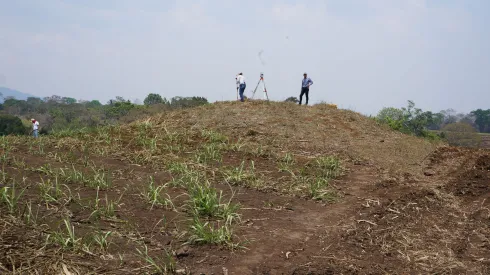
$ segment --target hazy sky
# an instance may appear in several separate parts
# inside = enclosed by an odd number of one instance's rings
[[[326,101],[367,114],[375,112],[385,106],[403,107],[408,99],[414,100],[419,107],[435,111],[451,108],[466,112],[476,108],[490,108],[490,0],[260,0],[176,0],[0,0],[0,85],[38,96],[55,94],[83,99],[99,99],[104,102],[117,95],[133,99],[143,99],[149,93],[158,93],[168,98],[175,96],[205,96],[211,101],[236,99],[235,74],[242,71],[247,79],[247,95],[255,86],[260,73],[264,71],[270,98],[276,101],[299,95],[302,75],[306,70],[314,82],[310,92],[311,102]]]

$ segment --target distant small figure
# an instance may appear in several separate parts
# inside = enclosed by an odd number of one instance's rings
[[[31,121],[33,125],[33,130],[32,132],[34,137],[37,138],[38,138],[39,122],[37,121],[33,118],[32,117]]]
[[[244,92],[246,87],[245,76],[244,78],[243,73],[239,73],[236,79],[237,83],[239,86],[239,91],[240,101],[243,102],[244,102]]]
[[[309,88],[313,83],[313,81],[309,78],[307,77],[307,73],[304,73],[304,77],[302,81],[302,86],[299,101],[299,105],[303,104],[302,103],[302,99],[303,95],[306,95],[306,105],[308,104],[309,96]]]

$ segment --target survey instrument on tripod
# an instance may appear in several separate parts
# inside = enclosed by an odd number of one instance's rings
[[[255,95],[258,88],[259,88],[260,84],[262,84],[263,88],[264,95],[266,100],[269,100],[268,97],[267,91],[264,79],[264,75],[262,72],[260,75],[260,78],[258,82],[256,87],[253,92],[252,99],[253,99]]]

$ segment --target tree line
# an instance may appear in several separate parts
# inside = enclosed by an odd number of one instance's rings
[[[41,98],[30,97],[25,100],[19,100],[8,96],[0,106],[0,135],[15,133],[28,133],[30,126],[29,118],[34,118],[41,122],[41,134],[46,134],[59,129],[93,127],[119,123],[128,123],[141,118],[167,110],[193,107],[208,104],[207,98],[201,97],[174,97],[169,100],[158,94],[152,93],[147,95],[142,104],[128,100],[120,96],[115,97],[104,104],[97,100],[88,101],[54,95],[49,97]],[[490,109],[486,110],[479,109],[466,113],[457,113],[454,109],[449,109],[438,112],[425,111],[416,107],[414,101],[408,101],[407,106],[402,108],[388,107],[381,109],[373,119],[390,127],[395,130],[408,134],[431,139],[445,139],[454,145],[475,146],[479,141],[479,133],[490,133]],[[291,97],[285,101],[296,102],[296,98]]]
[[[55,95],[43,98],[30,97],[25,100],[20,100],[10,97],[5,98],[4,102],[0,106],[0,121],[3,125],[8,122],[10,128],[0,129],[0,135],[12,133],[19,133],[21,128],[13,125],[18,125],[20,120],[23,125],[22,131],[27,132],[26,128],[30,127],[29,119],[34,118],[41,122],[41,133],[45,134],[58,129],[75,128],[94,127],[119,123],[127,123],[162,111],[183,108],[195,107],[209,103],[205,97],[174,97],[169,100],[158,94],[151,93],[145,99],[143,104],[138,104],[122,97],[118,96],[104,104],[97,100],[88,101]]]
[[[486,110],[479,109],[466,113],[458,113],[453,109],[448,109],[435,113],[416,108],[414,101],[408,101],[407,107],[400,108],[388,107],[381,109],[375,118],[378,121],[386,124],[393,129],[404,133],[432,139],[442,138],[447,140],[452,145],[478,147],[482,137],[477,133],[490,133],[490,109]]]
[[[457,123],[464,123],[470,126],[480,133],[490,133],[490,109],[486,110],[479,109],[466,113],[458,113],[453,109],[449,109],[434,113],[430,111],[424,111],[420,108],[416,108],[414,101],[408,101],[407,107],[400,108],[388,107],[384,108],[378,112],[376,118],[380,120],[388,123],[394,126],[394,128],[399,128],[419,135],[423,134],[421,129],[425,128],[428,130],[442,130],[446,125]]]

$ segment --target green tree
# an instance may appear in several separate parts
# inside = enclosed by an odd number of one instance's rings
[[[113,119],[117,119],[129,113],[129,111],[136,107],[136,105],[132,104],[133,103],[122,101],[124,102],[117,102],[112,105],[109,106],[106,110],[106,116],[109,118]]]
[[[403,114],[403,129],[409,133],[415,134],[417,136],[426,136],[427,130],[428,125],[432,123],[432,112],[424,112],[419,108],[415,108],[415,103],[409,99],[408,106],[402,108]]]
[[[206,98],[202,97],[181,97],[177,96],[172,98],[170,103],[172,107],[177,108],[181,108],[196,107],[202,105],[208,104],[208,102]]]
[[[487,127],[490,123],[490,109],[486,110],[478,109],[471,112],[469,113],[475,117],[475,124],[477,125],[480,132],[485,132],[485,131]]]
[[[424,137],[437,138],[436,136],[430,133],[427,129],[432,125],[436,125],[442,116],[428,111],[424,111],[419,108],[415,108],[415,103],[409,100],[407,106],[400,109],[394,108],[393,107],[383,108],[377,115],[376,119],[389,125],[392,129],[400,131],[404,133]]]
[[[18,100],[12,97],[7,97],[4,102],[3,104],[5,109],[6,109],[8,114],[16,115],[20,115],[28,111],[29,109],[26,101],[22,100]]]
[[[159,94],[150,93],[144,100],[144,105],[165,104],[163,103],[166,103],[166,99],[165,101]]]
[[[66,104],[74,104],[78,101],[74,98],[68,97],[63,97],[62,100],[63,103]]]
[[[91,100],[93,101],[86,102],[84,105],[88,108],[97,108],[102,106],[103,105],[99,102],[101,101],[95,100]]]
[[[26,101],[28,112],[35,113],[46,112],[45,109],[44,107],[43,109],[43,102],[40,98],[32,97],[28,97]]]
[[[398,121],[403,119],[403,111],[400,109],[392,107],[386,107],[381,110],[378,113],[376,117],[379,121],[384,122],[388,122],[388,120],[391,120]]]
[[[431,123],[426,127],[431,130],[437,130],[441,129],[442,126],[444,121],[444,114],[440,112],[438,113],[433,113]]]
[[[18,100],[12,97],[9,97],[5,99],[4,103],[3,103],[5,107],[9,107],[16,106],[20,104],[21,104],[21,100]]]
[[[116,96],[115,99],[112,99],[107,102],[108,105],[112,105],[119,102],[129,102],[129,100],[125,100],[122,96]]]

